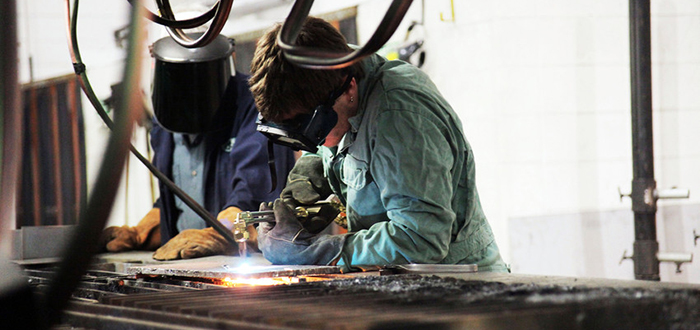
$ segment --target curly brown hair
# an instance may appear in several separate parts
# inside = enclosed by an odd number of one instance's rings
[[[275,122],[279,121],[291,112],[298,111],[309,113],[318,105],[328,100],[329,95],[336,89],[340,87],[348,73],[348,69],[323,70],[302,68],[288,61],[277,43],[277,37],[281,30],[281,24],[277,24],[259,39],[251,66],[251,75],[249,79],[249,83],[257,108],[265,119]],[[352,51],[343,35],[327,21],[314,17],[308,17],[305,22],[296,40],[295,45],[347,53]],[[350,67],[357,81],[362,77],[361,63],[357,62]]]

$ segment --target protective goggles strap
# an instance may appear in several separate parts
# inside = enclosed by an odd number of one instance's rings
[[[272,192],[276,189],[277,183],[277,177],[275,161],[274,154],[274,145],[272,141],[273,140],[268,139],[268,144],[267,148],[268,154],[268,164],[270,172],[270,176],[272,181],[271,184],[271,188],[270,192]]]
[[[332,106],[335,102],[349,87],[352,80],[354,76],[352,73],[348,73],[347,77],[342,86],[338,89],[332,92],[329,99],[327,103],[327,105]]]

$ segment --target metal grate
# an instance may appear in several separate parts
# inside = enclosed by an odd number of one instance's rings
[[[417,329],[537,329],[563,328],[570,329],[640,328],[691,329],[700,323],[700,290],[658,290],[634,288],[590,288],[555,285],[509,284],[410,274],[354,277],[310,282],[272,286],[250,286],[229,288],[214,284],[210,279],[197,279],[160,276],[140,278],[108,271],[91,271],[84,278],[64,319],[65,326],[101,329]],[[40,292],[52,270],[27,270],[31,282]]]

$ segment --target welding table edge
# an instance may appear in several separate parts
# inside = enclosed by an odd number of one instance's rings
[[[603,287],[626,288],[655,289],[681,289],[700,290],[700,284],[688,283],[647,281],[627,279],[615,279],[588,277],[582,277],[547,275],[524,274],[506,273],[494,273],[483,272],[479,273],[451,274],[437,274],[438,276],[451,277],[466,280],[473,280],[495,282],[501,282],[507,284],[523,284],[546,285],[571,286],[597,288]]]
[[[450,277],[467,280],[497,282],[512,284],[518,283],[523,284],[550,285],[580,286],[591,287],[611,287],[677,289],[685,289],[700,290],[700,284],[688,283],[647,281],[628,279],[613,279],[589,277],[581,277],[550,275],[522,274],[510,273],[498,273],[478,272],[476,273],[445,273],[419,274],[423,276],[429,276],[434,275],[442,277]],[[191,262],[198,259],[181,260],[170,262],[160,262],[152,259],[152,252],[144,251],[138,252],[102,254],[97,257],[103,261],[110,262],[132,262],[136,259],[146,264],[183,263]],[[354,276],[368,276],[379,275],[379,271],[370,271],[359,273],[348,273]],[[233,258],[230,256],[213,256],[204,258],[219,259]]]

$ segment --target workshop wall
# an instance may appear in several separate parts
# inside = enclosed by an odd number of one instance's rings
[[[422,68],[432,77],[461,117],[466,135],[474,150],[477,164],[477,179],[482,202],[506,261],[519,273],[634,278],[630,260],[618,265],[625,249],[631,254],[634,237],[631,202],[628,198],[621,199],[617,190],[630,192],[632,176],[628,1],[556,1],[542,0],[520,1],[471,1],[454,1],[454,22],[449,1],[425,1],[425,63]],[[657,215],[658,235],[661,252],[699,252],[694,243],[693,229],[700,231],[700,215],[690,212],[700,201],[697,192],[700,187],[700,147],[694,142],[700,140],[700,94],[696,91],[700,83],[700,2],[689,0],[652,1],[652,44],[655,170],[658,189],[666,189],[675,186],[692,190],[689,200],[659,201],[660,209]],[[681,267],[686,271],[676,275],[674,265],[662,265],[662,280],[699,282],[697,263]],[[362,3],[358,12],[358,22],[378,21],[390,1]],[[414,2],[407,20],[420,20],[420,2]],[[375,25],[369,27],[359,24],[360,40],[367,40]],[[593,231],[601,231],[595,240],[585,239]],[[403,29],[394,38],[403,39]],[[663,212],[671,207],[678,212]]]
[[[27,0],[18,2],[19,77],[21,83],[35,82],[73,73],[67,38],[66,6],[64,1],[51,1]],[[112,95],[112,86],[121,81],[125,57],[125,49],[121,48],[115,37],[115,32],[127,26],[130,7],[128,1],[82,1],[79,6],[78,27],[78,41],[83,61],[86,65],[88,77],[98,98],[103,101]],[[108,225],[136,224],[152,205],[151,180],[147,169],[134,157],[130,156],[128,168],[125,172]],[[110,132],[83,93],[83,113],[85,126],[86,160],[88,192],[92,190]],[[146,147],[146,130],[140,127],[135,130],[132,144],[145,155],[149,154]],[[145,67],[150,67],[147,61]]]

